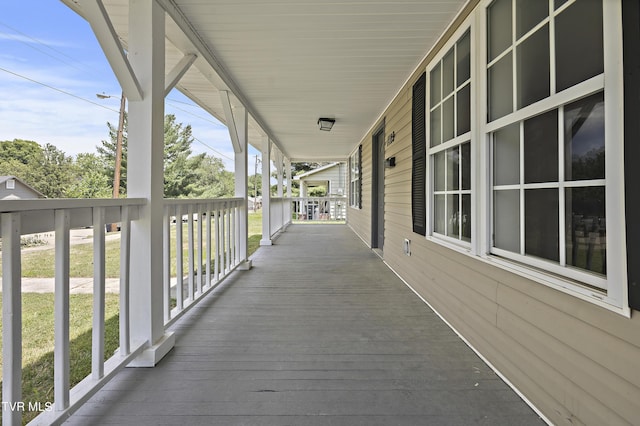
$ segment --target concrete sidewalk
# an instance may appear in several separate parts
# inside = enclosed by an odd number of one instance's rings
[[[25,293],[29,292],[36,293],[50,293],[54,292],[54,278],[22,278],[22,292]],[[75,294],[89,294],[93,293],[93,278],[89,277],[90,278],[70,278],[70,293]],[[119,278],[108,278],[105,282],[105,291],[108,293],[119,293]],[[2,280],[0,277],[0,293],[1,291]]]

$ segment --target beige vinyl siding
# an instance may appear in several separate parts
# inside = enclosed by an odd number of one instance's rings
[[[395,131],[395,141],[386,147],[385,157],[396,156],[396,167],[385,169],[385,231],[384,260],[466,339],[480,353],[553,423],[560,425],[611,425],[636,424],[640,418],[640,313],[635,311],[630,319],[586,301],[543,285],[484,260],[434,242],[412,232],[411,199],[411,87],[437,52],[433,52],[418,68],[384,113],[386,136]],[[351,208],[349,223],[358,234],[368,241],[371,227],[371,133],[361,141],[363,148],[363,210],[357,215]],[[403,254],[402,245],[404,238],[411,240],[411,257]]]

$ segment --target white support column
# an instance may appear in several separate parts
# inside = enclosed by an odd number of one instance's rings
[[[262,238],[260,242],[260,246],[265,246],[272,245],[271,235],[270,202],[270,174],[271,152],[271,142],[268,136],[264,136],[262,142]]]
[[[251,269],[251,262],[248,258],[247,250],[248,244],[248,111],[243,107],[237,107],[234,112],[235,122],[240,151],[235,153],[235,197],[241,198],[245,201],[243,207],[239,209],[237,229],[239,246],[236,248],[240,262],[239,269],[246,270]]]
[[[287,197],[290,198],[292,197],[292,178],[291,165],[291,161],[289,158],[285,159],[285,169],[287,185]]]
[[[129,105],[128,148],[129,164],[136,164],[128,169],[128,196],[145,198],[148,202],[140,211],[140,218],[131,225],[131,307],[131,335],[133,342],[147,342],[148,346],[129,366],[152,367],[174,346],[175,338],[172,334],[165,334],[163,312],[163,243],[162,239],[163,203],[164,98],[165,76],[164,42],[165,38],[165,12],[155,0],[130,0],[130,6],[128,55],[133,69],[141,84],[143,99],[139,101],[131,100]]]
[[[277,177],[277,197],[282,198],[283,196],[283,163],[284,159],[282,153],[278,150],[275,154],[276,169]]]
[[[22,411],[15,409],[18,403],[23,402],[22,397],[22,319],[21,274],[21,250],[20,246],[21,226],[21,218],[20,213],[3,213],[1,222],[2,252],[3,279],[2,284],[2,319],[3,323],[2,336],[3,341],[2,348],[3,359],[2,376],[2,425],[22,425]]]

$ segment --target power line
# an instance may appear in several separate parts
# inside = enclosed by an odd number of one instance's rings
[[[13,31],[28,39],[57,53],[69,59],[82,65],[82,68],[73,63],[67,61],[53,55],[43,50],[36,47],[32,44],[20,39],[10,34],[6,34],[11,38],[16,41],[26,45],[31,48],[43,54],[61,62],[65,64],[73,67],[81,71],[93,70],[85,64],[59,50],[56,49],[38,39],[31,36],[0,21],[0,25]]]
[[[212,151],[232,161],[234,161],[234,159],[220,152],[203,142],[199,139],[195,137],[193,137],[196,141],[208,148]]]
[[[47,88],[72,97],[105,109],[118,113],[119,111],[104,105],[63,90],[38,81],[20,74],[14,72],[1,67],[0,66],[0,71],[2,71],[12,75]],[[193,139],[198,142],[215,153],[223,157],[233,161],[234,159],[217,150],[194,136]],[[199,116],[183,109],[173,106],[177,109],[213,124],[220,124]],[[174,100],[171,102],[178,102],[186,104],[187,103]]]
[[[0,71],[2,71],[15,76],[50,89],[83,101],[108,110],[118,113],[119,111],[115,109],[106,106],[85,98],[79,96],[63,90],[35,80],[17,73],[11,71],[4,68],[0,67]]]

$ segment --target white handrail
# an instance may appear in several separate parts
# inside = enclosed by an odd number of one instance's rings
[[[121,369],[138,356],[147,343],[131,341],[130,332],[129,273],[130,266],[131,222],[138,220],[140,208],[146,204],[146,199],[47,199],[43,200],[16,200],[0,202],[0,228],[2,243],[3,280],[3,424],[21,424],[22,411],[9,409],[22,401],[22,361],[21,260],[20,235],[55,231],[55,289],[54,410],[40,414],[32,423],[37,424],[48,424],[57,422],[74,411]],[[165,327],[169,326],[234,270],[240,263],[239,242],[240,209],[246,208],[243,198],[222,199],[168,199],[164,201],[164,221],[162,230],[164,237],[163,274],[164,280],[163,303]],[[70,390],[69,356],[70,244],[69,230],[93,226],[94,258],[94,312],[92,346],[92,373]],[[121,232],[120,267],[120,349],[108,360],[104,362],[105,302],[105,223],[120,223]],[[173,288],[171,274],[171,250],[174,237],[177,275]],[[185,268],[183,261],[183,247],[186,243],[189,260]],[[186,239],[183,230],[183,218],[186,223],[187,233]],[[175,298],[175,307],[172,306],[172,288]],[[172,237],[172,221],[175,221],[175,231]]]
[[[238,230],[238,220],[239,210],[245,207],[243,198],[226,198],[224,199],[165,199],[164,215],[165,219],[164,232],[165,262],[171,261],[170,250],[174,245],[175,259],[175,278],[170,275],[171,264],[164,263],[164,297],[165,327],[171,325],[238,266],[239,262],[239,254],[237,250],[237,242],[240,238]],[[185,243],[187,247],[187,263],[186,268],[183,260]],[[174,238],[171,231],[171,226],[175,227]],[[186,222],[186,237],[183,227]]]
[[[346,220],[347,197],[296,197],[291,199],[293,212],[292,215],[294,221],[341,221]]]
[[[127,299],[121,299],[120,316],[127,330],[121,333],[121,350],[108,361],[104,363],[105,249],[105,223],[121,222],[124,232],[121,239],[122,269],[120,294],[128,295],[129,241],[129,225],[132,220],[137,220],[139,207],[145,204],[145,199],[111,199],[77,200],[48,199],[44,200],[20,200],[4,201],[0,203],[3,274],[2,284],[3,296],[3,403],[3,424],[21,424],[22,410],[10,409],[22,402],[22,334],[21,287],[22,283],[20,239],[21,235],[43,232],[55,232],[54,321],[54,411],[41,414],[35,422],[49,423],[77,407],[106,382],[115,372],[126,365],[144,344],[131,342],[128,331],[129,306]],[[70,268],[70,230],[83,227],[94,227],[94,308],[92,358],[92,374],[70,390],[69,330]]]

